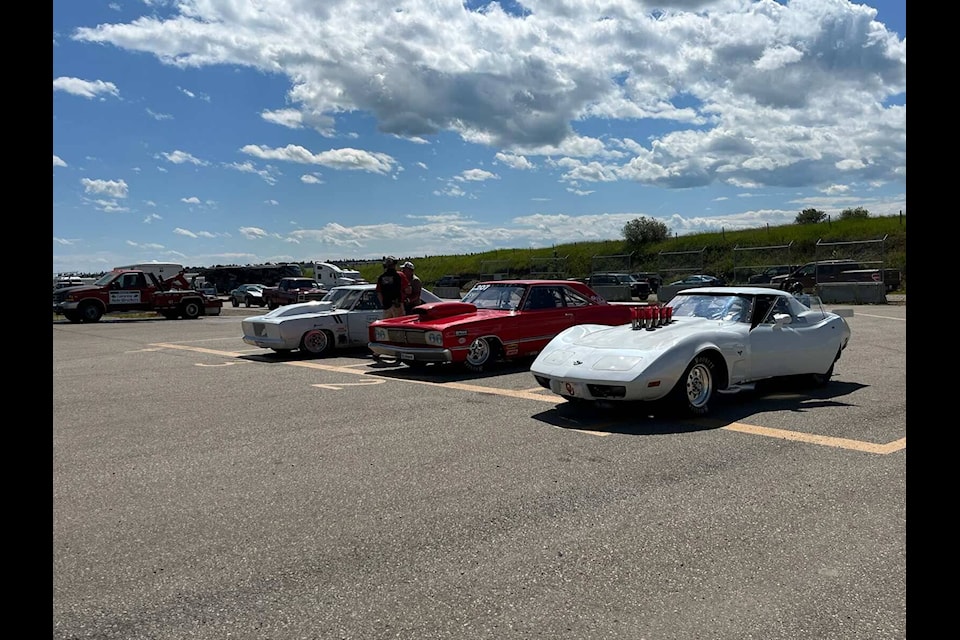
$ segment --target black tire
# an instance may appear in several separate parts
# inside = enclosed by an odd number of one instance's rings
[[[72,323],[79,323],[82,319],[79,313],[75,311],[67,311],[62,314],[68,321]]]
[[[97,303],[89,300],[81,303],[77,310],[79,316],[82,322],[91,323],[99,322],[103,314],[103,308]]]
[[[273,302],[269,302],[267,306],[268,306],[269,310],[273,310],[277,308],[279,305]]]
[[[328,354],[334,349],[334,337],[330,332],[318,329],[311,329],[302,336],[300,343],[300,351],[316,356],[323,356]]]
[[[232,307],[239,307],[239,303],[235,298],[231,298],[231,303]]]
[[[692,360],[671,392],[669,397],[674,408],[685,415],[694,416],[703,416],[709,412],[709,404],[713,397],[715,391],[716,375],[716,365],[713,359],[703,355],[698,355]]]
[[[252,306],[252,301],[251,297],[247,296],[245,300],[245,307],[248,308]]]
[[[469,346],[464,364],[467,369],[476,372],[482,372],[488,370],[496,360],[500,349],[499,344],[495,339],[489,338],[477,338]]]
[[[199,301],[195,300],[188,300],[183,302],[180,309],[180,314],[186,319],[197,319],[202,313],[203,309]]]
[[[810,383],[815,387],[823,387],[828,384],[833,374],[835,362],[835,360],[824,374],[810,374]]]

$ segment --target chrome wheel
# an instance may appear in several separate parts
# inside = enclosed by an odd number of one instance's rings
[[[717,381],[716,363],[712,358],[705,355],[698,355],[690,362],[683,375],[676,384],[669,395],[672,404],[679,411],[688,415],[699,416],[707,414],[709,410],[709,404],[713,397]]]
[[[477,338],[471,344],[468,349],[465,364],[470,369],[476,371],[482,371],[495,359],[497,348],[495,344],[490,339],[484,338]]]
[[[700,363],[693,366],[689,371],[685,379],[687,401],[691,407],[696,409],[704,407],[708,402],[712,394],[713,388],[713,378],[712,371],[704,364]]]

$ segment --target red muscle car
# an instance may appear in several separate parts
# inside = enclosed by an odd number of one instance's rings
[[[447,301],[424,304],[415,309],[416,314],[373,322],[369,326],[369,347],[375,358],[388,357],[416,368],[432,363],[458,363],[473,371],[484,371],[497,361],[534,356],[556,335],[569,327],[580,324],[621,325],[631,323],[631,305],[610,303],[583,283],[564,280],[499,280],[479,282],[459,301]]]

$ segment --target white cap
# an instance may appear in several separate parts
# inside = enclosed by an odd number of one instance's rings
[[[410,268],[408,269],[414,270],[415,268],[413,263],[409,261],[406,261],[402,266],[401,268],[404,269]]]

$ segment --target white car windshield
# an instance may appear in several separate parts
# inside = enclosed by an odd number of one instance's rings
[[[749,322],[752,297],[745,295],[688,293],[677,295],[669,301],[668,305],[672,308],[673,317],[695,317],[736,322]]]
[[[342,309],[347,308],[351,308],[362,293],[360,289],[338,288],[334,287],[320,301],[330,303],[331,308],[337,308]]]

